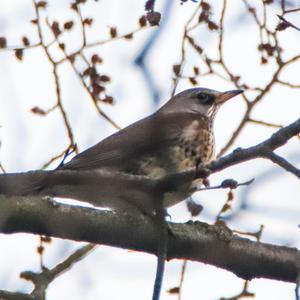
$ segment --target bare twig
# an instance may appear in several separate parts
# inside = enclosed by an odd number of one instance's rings
[[[60,275],[65,272],[69,269],[76,263],[85,257],[92,250],[97,246],[89,243],[88,245],[82,247],[77,250],[61,263],[57,264],[54,268],[50,269],[43,267],[42,272],[38,273],[33,272],[29,271],[25,271],[20,274],[21,278],[31,281],[34,285],[34,289],[30,294],[10,292],[4,291],[0,291],[0,299],[11,299],[18,300],[16,299],[25,300],[38,300],[45,299],[45,295],[49,284],[56,278]]]
[[[0,162],[0,170],[3,172],[1,173],[6,173],[6,171],[2,164]]]
[[[277,157],[277,155],[274,159],[273,151],[278,148],[285,144],[288,140],[300,133],[300,119],[285,127],[281,128],[268,139],[261,143],[255,146],[245,149],[237,149],[230,154],[217,160],[210,163],[206,167],[212,172],[217,172],[235,164],[243,162],[252,159],[261,157],[269,159],[273,161],[291,173],[300,178],[299,170],[290,164]]]
[[[286,20],[283,16],[277,15],[279,19],[280,19],[282,23],[279,24],[277,28],[280,28],[278,27],[282,24],[284,24],[285,28],[290,27],[291,27],[297,30],[298,31],[300,31],[300,28],[296,26],[292,23]]]
[[[189,30],[193,30],[193,28],[189,29],[189,27],[191,23],[194,19],[196,15],[200,9],[201,7],[199,3],[195,9],[188,20],[184,27],[184,31],[182,40],[181,45],[181,57],[180,62],[177,66],[176,64],[177,71],[175,68],[175,74],[176,76],[173,83],[174,83],[173,86],[171,94],[174,95],[180,78],[181,78],[182,73],[186,58],[185,43],[187,39]]]
[[[222,189],[227,188],[234,189],[240,186],[246,186],[252,184],[254,180],[254,178],[245,182],[239,183],[234,180],[230,179],[231,180],[224,180],[220,185],[216,186],[209,186],[201,188],[200,188],[196,191],[209,190]]]
[[[122,40],[126,39],[126,37],[135,35],[137,33],[143,30],[148,29],[153,27],[146,26],[144,27],[138,28],[136,29],[123,34],[118,35],[112,38],[109,38],[107,39],[94,42],[93,42],[86,44],[86,48],[90,48],[104,45],[108,43],[110,43],[114,41]]]
[[[238,294],[232,297],[228,297],[224,298],[225,297],[220,298],[220,300],[238,300],[244,298],[253,298],[255,297],[255,293],[249,292],[248,289],[249,281],[247,280],[245,280],[244,285],[242,291]]]
[[[68,149],[70,148],[70,146],[66,149],[65,149],[61,152],[56,155],[50,159],[45,163],[43,165],[41,168],[42,169],[46,169],[50,164],[59,159],[63,157]]]
[[[285,14],[290,13],[296,12],[300,11],[300,8],[295,8],[297,9],[284,10],[284,12]]]
[[[116,122],[111,119],[108,115],[101,110],[98,104],[99,100],[91,91],[87,84],[86,83],[81,73],[77,69],[74,63],[74,59],[70,58],[75,54],[70,55],[68,55],[64,47],[62,48],[60,47],[65,56],[64,60],[58,62],[54,64],[57,65],[65,60],[66,60],[70,63],[72,68],[82,84],[82,85],[91,98],[95,108],[96,108],[97,112],[114,127],[117,129],[121,129],[120,128],[116,123]],[[82,52],[85,44],[85,39],[84,37],[82,47],[76,54],[80,54],[83,58],[84,56]],[[60,43],[57,36],[55,36],[55,40],[58,44],[59,45]],[[51,25],[47,22],[48,27],[51,29]],[[86,59],[85,60],[88,64],[89,68],[89,64]],[[81,26],[84,28],[84,25]]]
[[[255,238],[258,243],[261,239],[262,234],[264,227],[264,225],[261,225],[259,230],[255,232],[249,232],[248,230],[248,232],[236,230],[234,228],[233,232],[241,235],[251,236]]]
[[[256,124],[265,126],[270,127],[281,128],[284,126],[282,125],[276,124],[260,120],[257,120],[250,118],[249,117],[248,122]]]
[[[286,160],[280,156],[272,152],[268,152],[270,153],[266,153],[265,156],[273,162],[289,172],[293,173],[295,175],[299,178],[300,178],[300,171],[299,169],[295,167],[290,163]]]
[[[54,78],[55,84],[56,93],[57,101],[56,105],[53,107],[58,107],[63,118],[65,127],[67,131],[68,137],[71,145],[75,145],[73,133],[65,110],[62,104],[62,103],[59,78],[57,70],[57,64],[52,58],[50,53],[48,49],[49,46],[45,44],[42,32],[40,23],[41,21],[39,9],[38,4],[33,0],[33,5],[34,5],[37,22],[36,24],[37,26],[38,35],[40,40],[40,44],[44,51],[48,59],[52,66],[52,70]]]

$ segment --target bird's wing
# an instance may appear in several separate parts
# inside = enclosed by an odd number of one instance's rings
[[[61,169],[90,169],[108,167],[112,167],[116,169],[121,169],[122,164],[127,163],[134,159],[147,155],[147,153],[154,153],[159,149],[161,150],[166,149],[179,137],[184,127],[196,115],[192,114],[192,115],[172,113],[164,116],[155,114],[136,122],[103,140],[94,146],[75,156],[72,160],[61,167]]]

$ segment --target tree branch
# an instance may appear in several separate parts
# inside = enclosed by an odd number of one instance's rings
[[[298,177],[299,179],[300,177],[300,170],[298,169],[286,160],[280,156],[272,152],[268,154],[265,156],[273,162],[280,166],[284,169],[292,173]]]
[[[213,173],[218,172],[233,165],[253,159],[258,158],[265,158],[269,159],[279,165],[299,178],[300,178],[300,170],[296,168],[292,165],[282,158],[274,154],[273,151],[278,148],[284,145],[290,139],[300,133],[300,119],[299,119],[287,126],[280,129],[276,132],[268,139],[254,146],[244,149],[239,148],[235,150],[230,154],[208,164],[205,168],[209,169]]]
[[[51,269],[43,268],[41,272],[24,271],[20,275],[21,278],[31,281],[34,285],[34,288],[30,294],[15,292],[9,292],[4,290],[0,290],[0,300],[10,300],[8,299],[16,300],[45,300],[46,291],[49,285],[56,278],[63,273],[70,269],[73,265],[84,257],[92,250],[96,247],[96,245],[88,244],[78,249],[72,254],[63,261]]]
[[[36,197],[10,197],[0,196],[0,232],[9,234],[23,232],[46,235],[74,240],[108,245],[156,254],[158,233],[151,219],[141,215],[127,215],[87,208],[67,205]],[[254,242],[233,234],[231,230],[223,225],[210,225],[200,222],[191,222],[184,224],[168,223],[172,233],[169,237],[168,254],[168,259],[178,258],[198,261],[210,264],[228,270],[245,279],[266,278],[291,282],[295,282],[300,268],[300,253],[297,249]]]

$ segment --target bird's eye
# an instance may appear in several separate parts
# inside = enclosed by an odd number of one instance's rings
[[[214,101],[214,96],[206,93],[201,92],[203,93],[201,93],[197,94],[197,98],[199,99],[201,104],[208,105],[212,105]]]

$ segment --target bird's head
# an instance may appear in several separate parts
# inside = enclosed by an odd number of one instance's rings
[[[201,114],[213,119],[219,107],[230,99],[234,97],[243,92],[243,90],[232,90],[224,92],[221,92],[205,88],[193,88],[184,91],[174,96],[161,108],[161,112],[165,113],[178,112],[189,112],[194,113]]]

